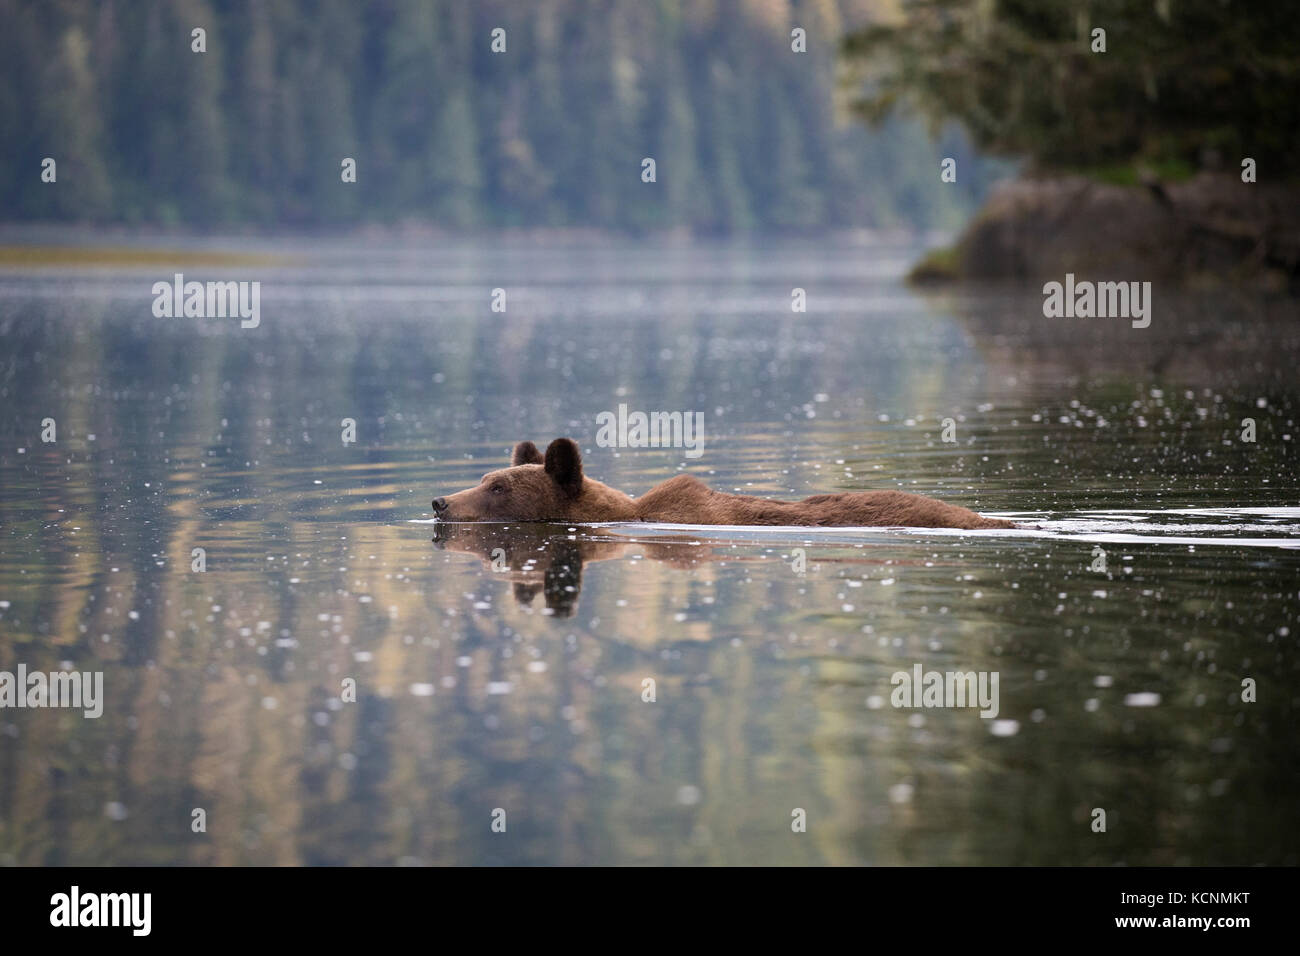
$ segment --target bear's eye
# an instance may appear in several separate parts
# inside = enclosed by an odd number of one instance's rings
[[[501,483],[494,483],[490,489],[491,493],[496,494],[504,494],[507,490],[505,485]]]

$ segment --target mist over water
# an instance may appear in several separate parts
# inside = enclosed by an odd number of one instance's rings
[[[1150,329],[1114,319],[1046,320],[1037,284],[924,296],[899,279],[917,248],[878,240],[676,244],[568,239],[443,243],[192,240],[188,262],[0,270],[0,669],[104,671],[104,716],[54,709],[0,710],[0,864],[757,863],[986,864],[1239,864],[1300,862],[1294,791],[1300,590],[1300,480],[1296,462],[1299,332],[1287,300],[1155,290]],[[898,487],[1025,523],[1017,531],[471,526],[432,523],[429,502],[507,464],[513,442],[566,435],[583,445],[588,475],[637,495],[682,470],[726,491],[779,496]],[[151,285],[185,279],[261,281],[261,321],[153,317]],[[891,706],[892,673],[923,669],[1000,674],[1000,712]],[[618,408],[704,414],[704,451],[597,447],[596,416]],[[807,290],[808,313],[791,312],[791,289]],[[794,808],[807,811],[808,833],[790,832]],[[207,833],[191,832],[192,809],[207,811]],[[1091,831],[1093,808],[1107,810],[1107,833]],[[493,809],[506,809],[507,833],[491,832]],[[43,419],[57,421],[57,442],[40,441]],[[506,289],[506,312],[490,311],[493,288]],[[1242,702],[1242,679],[1257,682],[1257,702]],[[356,421],[356,444],[340,441],[345,418]],[[206,572],[191,571],[193,548],[205,549]],[[1244,418],[1256,421],[1256,442],[1241,441]],[[247,260],[211,258],[235,247]]]

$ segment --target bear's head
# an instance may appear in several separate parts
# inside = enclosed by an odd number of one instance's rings
[[[630,498],[584,476],[580,450],[572,439],[558,438],[550,443],[544,456],[532,441],[519,442],[514,448],[510,467],[487,473],[478,485],[451,495],[434,499],[432,505],[436,517],[447,522],[495,521],[570,521],[579,522],[629,520],[634,509]]]

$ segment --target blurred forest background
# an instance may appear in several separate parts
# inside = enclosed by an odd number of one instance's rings
[[[644,229],[687,228],[700,234],[868,226],[956,226],[969,216],[1004,165],[979,159],[958,125],[901,117],[869,129],[835,106],[840,44],[852,32],[899,15],[899,0],[377,0],[363,4],[351,0],[0,0],[0,130],[0,219],[223,227],[301,228],[414,220],[451,228],[509,226]],[[938,189],[940,158],[957,158],[961,182]],[[58,161],[58,189],[42,186],[39,166],[46,155]],[[340,183],[341,158],[357,159],[357,183]],[[657,184],[641,184],[641,159],[657,162]],[[191,52],[191,29],[205,27],[207,53]],[[491,30],[506,29],[507,52],[491,52]],[[806,30],[807,53],[792,52],[791,29]]]

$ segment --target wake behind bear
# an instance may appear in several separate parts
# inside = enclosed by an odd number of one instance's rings
[[[549,444],[544,457],[532,441],[522,441],[514,447],[510,467],[487,473],[477,486],[432,501],[435,517],[448,522],[505,521],[587,523],[627,522],[726,525],[953,528],[958,529],[1001,529],[1017,527],[1010,521],[984,517],[967,509],[919,495],[890,490],[816,495],[795,502],[717,492],[692,476],[680,475],[659,484],[637,499],[584,475],[580,450],[573,440],[559,437]]]

